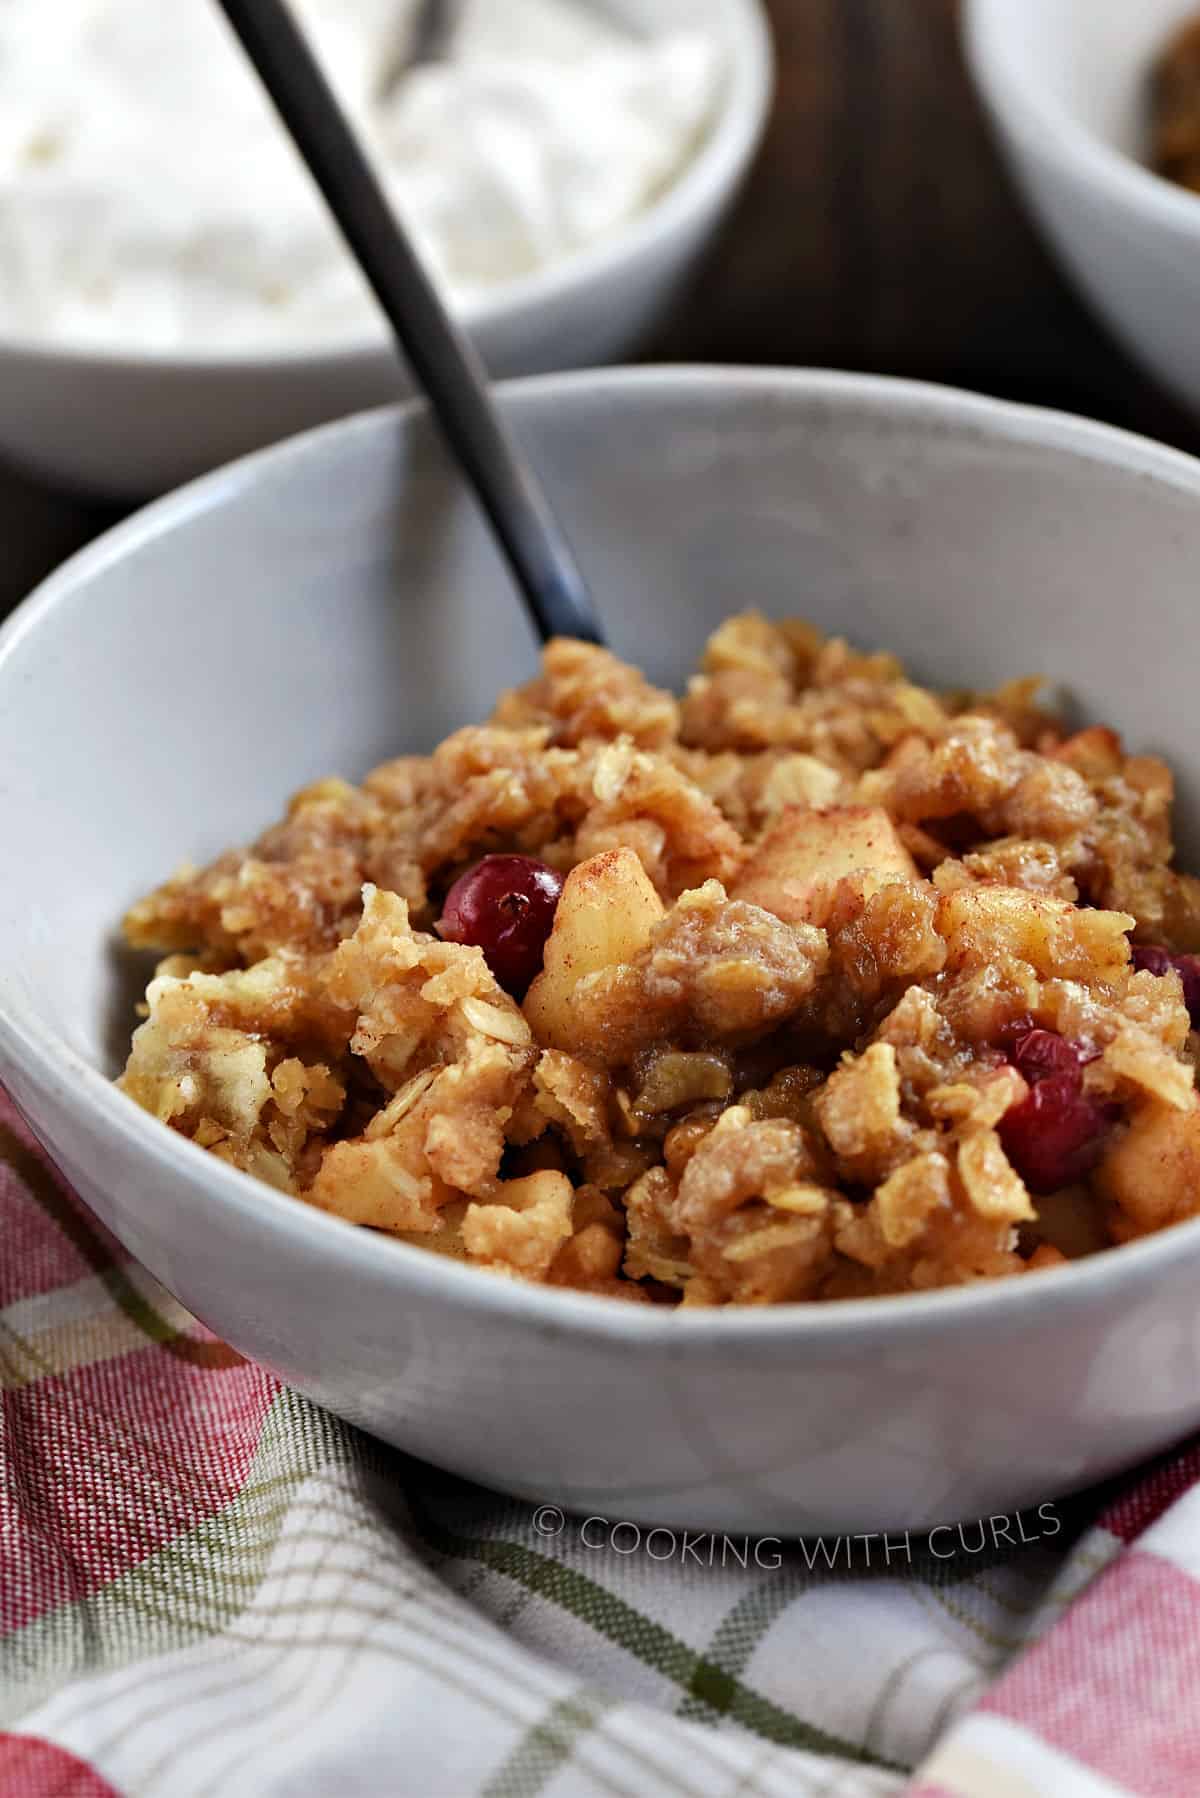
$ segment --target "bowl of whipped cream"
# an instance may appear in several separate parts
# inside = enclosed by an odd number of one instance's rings
[[[0,31],[0,453],[62,484],[109,498],[143,498],[280,437],[406,393],[406,377],[372,298],[216,5],[199,0],[4,0]],[[462,0],[445,54],[393,78],[420,0],[292,0],[295,9],[421,251],[495,377],[616,361],[635,348],[680,292],[737,189],[762,133],[773,85],[770,34],[759,0]]]

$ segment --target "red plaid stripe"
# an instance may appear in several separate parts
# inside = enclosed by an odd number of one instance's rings
[[[1183,1571],[1150,1552],[1133,1549],[1096,1580],[1042,1640],[1020,1658],[984,1701],[981,1709],[1009,1717],[1111,1781],[1147,1798],[1184,1798],[1200,1792],[1200,1587]]]
[[[89,1765],[64,1749],[37,1737],[0,1732],[0,1789],[7,1798],[121,1798],[120,1794]]]
[[[8,1137],[10,1154],[0,1156],[0,1239],[4,1244],[4,1255],[0,1259],[0,1310],[21,1299],[47,1292],[82,1278],[94,1270],[41,1206],[30,1203],[30,1192],[22,1162],[33,1162],[70,1202],[74,1201],[8,1096],[0,1088],[0,1145]],[[99,1225],[92,1220],[97,1242],[109,1247]]]
[[[224,1509],[244,1482],[279,1383],[202,1332],[179,1343],[146,1348],[0,1394],[0,1630],[16,1630],[60,1604],[82,1598],[132,1568],[176,1535]],[[115,1244],[62,1183],[8,1097],[0,1090],[0,1138],[8,1138],[0,1165],[1,1294],[6,1305],[117,1267]]]
[[[0,1630],[18,1629],[57,1605],[84,1597],[135,1566],[181,1532],[220,1512],[243,1486],[278,1382],[248,1362],[221,1370],[188,1364],[149,1346],[145,1349],[3,1394],[0,1409]]]
[[[1098,1525],[1128,1545],[1045,1635],[1017,1659],[976,1708],[977,1713],[1005,1718],[1116,1788],[1142,1798],[1189,1798],[1200,1791],[1200,1586],[1187,1570],[1153,1549],[1130,1546],[1200,1481],[1200,1443],[1192,1442],[1140,1472],[1102,1513]],[[907,1788],[908,1798],[997,1798],[1011,1789],[1031,1798],[1057,1798],[1051,1771],[1045,1784],[1035,1786],[1022,1776],[1011,1788],[1005,1770],[957,1779],[952,1787],[919,1777]]]
[[[1175,1502],[1200,1480],[1200,1439],[1151,1464],[1116,1499],[1099,1519],[1100,1525],[1128,1544],[1146,1531]]]

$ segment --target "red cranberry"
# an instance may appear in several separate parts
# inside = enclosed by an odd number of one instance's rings
[[[1111,1116],[1103,1105],[1083,1095],[1078,1065],[1074,1073],[1051,1074],[1037,1081],[1023,1101],[1009,1110],[999,1124],[999,1134],[1007,1157],[1033,1194],[1048,1194],[1081,1180],[1097,1164]]]
[[[1180,975],[1183,988],[1183,996],[1193,1028],[1200,1029],[1200,956],[1192,954],[1181,954],[1174,957],[1174,964]]]
[[[1173,954],[1163,946],[1134,944],[1131,951],[1133,966],[1137,971],[1148,971],[1157,976],[1165,975],[1173,969],[1179,974],[1183,989],[1183,996],[1193,1028],[1200,1029],[1200,956],[1192,954]]]
[[[1008,1058],[1031,1086],[1053,1076],[1071,1076],[1079,1085],[1083,1063],[1095,1057],[1083,1046],[1046,1029],[1032,1028],[1022,1033],[1011,1045]]]
[[[446,941],[480,947],[497,982],[512,994],[522,994],[541,968],[545,944],[551,930],[563,883],[561,875],[542,862],[519,854],[490,854],[469,869],[450,887],[436,931]]]
[[[998,1128],[1007,1156],[1033,1193],[1046,1194],[1084,1178],[1098,1159],[1111,1115],[1105,1106],[1083,1095],[1083,1068],[1097,1053],[1088,1045],[1033,1026],[1008,1033],[1007,1056],[1031,1088],[1025,1099],[1008,1110]]]

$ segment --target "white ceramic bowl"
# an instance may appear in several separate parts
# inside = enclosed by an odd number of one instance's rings
[[[428,1460],[537,1500],[623,1518],[777,1533],[912,1528],[1049,1499],[1144,1456],[1200,1423],[1200,1222],[1057,1272],[958,1291],[832,1305],[680,1315],[514,1284],[353,1227],[254,1183],[158,1125],[108,1084],[127,1046],[133,995],[112,949],[121,911],[168,869],[252,836],[294,788],[332,769],[357,777],[386,753],[429,746],[535,667],[534,645],[475,509],[449,471],[423,412],[412,409],[349,420],[250,459],[150,508],[57,572],[0,632],[0,1076],[91,1207],[142,1262],[217,1332],[335,1411]],[[1095,425],[938,389],[834,374],[646,369],[513,383],[502,403],[531,446],[598,593],[615,648],[676,682],[722,615],[753,603],[896,649],[932,682],[984,684],[1033,667],[1064,677],[1082,706],[1178,764],[1185,826],[1196,824],[1195,571],[1200,562],[1200,463]]]
[[[1146,166],[1149,74],[1171,33],[1196,10],[1196,0],[968,0],[965,16],[968,61],[1010,166],[1034,216],[1078,287],[1125,347],[1182,402],[1200,411],[1200,197],[1174,186]]]
[[[411,394],[382,321],[377,329],[337,347],[296,345],[271,353],[120,354],[41,346],[0,336],[0,452],[58,483],[109,498],[142,498],[159,493],[237,456],[325,421]],[[680,294],[738,189],[762,134],[772,95],[772,42],[761,0],[610,0],[611,10],[633,24],[701,26],[716,33],[727,48],[728,75],[717,115],[702,147],[661,200],[617,235],[527,278],[504,284],[460,313],[494,378],[611,362],[634,350]]]

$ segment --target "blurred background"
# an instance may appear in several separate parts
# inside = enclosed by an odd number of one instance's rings
[[[996,157],[963,68],[956,0],[767,0],[776,39],[778,87],[768,135],[742,199],[690,295],[645,351],[646,359],[831,366],[940,381],[1091,415],[1200,452],[1200,431],[1133,367],[1084,310],[1051,264],[1024,216]],[[50,567],[118,517],[0,467],[0,528],[8,551],[0,568],[0,614],[11,607]]]

